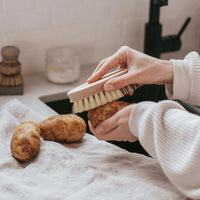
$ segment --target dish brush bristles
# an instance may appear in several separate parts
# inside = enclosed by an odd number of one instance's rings
[[[108,92],[103,91],[91,96],[78,101],[75,101],[73,107],[73,113],[80,113],[84,111],[88,111],[89,110],[100,106],[116,100],[119,99],[128,94],[134,92],[134,91],[136,88],[136,87],[129,85],[119,90]]]
[[[118,69],[103,76],[101,79],[96,81],[92,83],[85,83],[69,91],[68,94],[70,101],[74,103],[73,106],[73,112],[76,113],[80,113],[84,111],[88,111],[89,110],[119,99],[124,96],[128,94],[132,94],[137,88],[141,86],[142,85],[132,84],[124,87],[116,91],[106,92],[103,89],[105,83],[112,78],[123,75],[124,74],[128,72],[128,68],[118,68]]]
[[[105,97],[104,92],[100,92],[99,95],[102,106],[103,105],[107,103],[106,95]]]

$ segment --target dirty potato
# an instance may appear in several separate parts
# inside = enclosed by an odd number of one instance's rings
[[[19,125],[16,129],[11,140],[11,150],[13,157],[17,159],[18,160],[25,162],[29,160],[35,156],[39,153],[41,141],[40,136],[40,131],[38,127],[34,122],[30,121],[25,121],[25,122]]]
[[[60,142],[64,143],[65,142],[74,142],[79,140],[83,137],[86,132],[86,125],[84,120],[80,117],[74,114],[67,114],[65,115],[56,115],[49,118],[44,121],[40,124],[41,136],[43,139],[48,140]]]
[[[93,109],[88,111],[88,115],[87,113],[88,118],[94,127],[95,127],[100,123],[106,119],[110,118],[112,116],[117,112],[127,106],[131,104],[123,101],[114,101]]]

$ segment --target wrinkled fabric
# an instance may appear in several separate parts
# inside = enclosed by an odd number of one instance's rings
[[[130,153],[111,144],[103,141],[99,141],[92,135],[86,134],[81,141],[71,144],[61,144],[56,142],[46,141],[42,141],[39,155],[27,163],[22,163],[14,159],[11,154],[10,147],[10,142],[15,129],[19,124],[26,120],[32,120],[39,124],[43,119],[17,100],[13,100],[4,105],[0,110],[0,199],[13,200],[21,200],[25,199],[34,200],[98,200],[114,199],[117,200],[125,199],[142,200],[146,199],[151,200],[182,200],[186,199],[183,195],[179,193],[175,187],[170,183],[157,163],[152,159],[136,153]]]

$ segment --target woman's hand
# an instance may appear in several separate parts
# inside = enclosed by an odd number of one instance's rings
[[[137,140],[137,138],[133,135],[129,129],[129,124],[128,126],[130,114],[132,109],[132,105],[130,105],[117,112],[116,114],[100,123],[96,128],[93,127],[90,121],[88,122],[91,132],[100,140],[104,140],[109,141],[113,140],[114,141],[126,141],[133,142]]]
[[[104,75],[110,70],[120,64],[121,67],[127,67],[129,72],[119,77],[113,78],[105,83],[104,88],[105,91],[113,91],[121,88],[127,85],[132,84],[165,84],[173,82],[173,67],[171,61],[168,61],[155,58],[142,53],[125,46],[123,46],[113,55],[101,61],[91,76],[88,80],[88,84],[89,83],[93,82],[99,79]]]

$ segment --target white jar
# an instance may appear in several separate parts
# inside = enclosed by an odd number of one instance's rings
[[[47,50],[46,55],[46,71],[47,79],[52,82],[55,83],[70,83],[75,81],[79,79],[80,75],[80,54],[72,50],[67,47],[54,47],[52,48]]]

